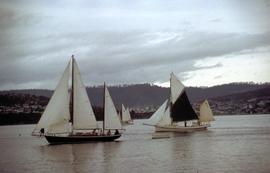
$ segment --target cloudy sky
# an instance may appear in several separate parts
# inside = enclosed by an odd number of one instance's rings
[[[270,1],[264,0],[228,0],[224,1],[214,0],[132,0],[113,0],[57,1],[51,0],[45,1],[27,0],[1,0],[0,5],[0,89],[39,88],[47,88],[54,89],[72,54],[74,54],[81,71],[84,82],[88,85],[100,85],[105,81],[110,85],[138,83],[143,83],[147,82],[162,85],[168,84],[170,72],[174,72],[183,83],[188,86],[211,86],[219,84],[234,82],[270,82]]]

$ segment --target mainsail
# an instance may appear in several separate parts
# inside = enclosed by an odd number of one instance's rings
[[[70,62],[69,62],[57,86],[46,108],[33,132],[34,133],[39,133],[39,132],[43,127],[43,129],[47,129],[48,132],[55,133],[60,133],[69,132],[70,130],[69,121],[70,117],[69,106],[69,101],[68,84],[69,78]]]
[[[129,108],[127,106],[126,110],[127,118],[128,119],[130,120],[127,120],[131,122],[132,121]]]
[[[125,109],[124,105],[122,103],[122,121],[124,122],[128,122],[132,121],[131,118],[130,113],[128,108]]]
[[[199,121],[201,122],[205,122],[214,121],[214,119],[212,111],[207,100],[205,100],[200,106],[200,112]]]
[[[171,73],[170,83],[171,87],[171,117],[173,122],[185,121],[189,120],[198,119],[198,117],[191,105],[187,96],[184,85],[179,81],[173,73]]]
[[[74,110],[73,123],[73,129],[76,130],[81,129],[79,130],[86,129],[93,129],[97,128],[97,123],[91,104],[87,94],[86,89],[82,81],[78,66],[74,58],[74,101],[73,99],[74,104],[73,108]]]
[[[119,117],[117,114],[117,112],[112,100],[112,99],[108,90],[108,89],[104,83],[104,86],[104,119],[104,129],[121,129],[122,127]]]

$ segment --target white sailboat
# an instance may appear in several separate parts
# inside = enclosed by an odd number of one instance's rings
[[[198,116],[197,115],[193,109],[189,101],[185,91],[185,87],[176,77],[173,73],[171,73],[170,82],[170,99],[165,101],[159,108],[151,117],[151,118],[144,123],[146,125],[151,125],[155,127],[155,131],[158,132],[187,132],[199,130],[204,130],[208,127],[204,125],[198,125],[194,126],[191,121],[194,120],[198,120]]]
[[[199,118],[199,125],[205,125],[210,126],[210,122],[215,120],[213,116],[213,113],[207,100],[205,100],[201,103],[200,107]]]
[[[87,142],[94,141],[112,141],[120,137],[121,135],[118,130],[122,128],[107,87],[104,84],[104,116],[103,127],[101,130],[98,126],[93,110],[84,85],[82,81],[78,66],[73,56],[72,57],[65,70],[63,75],[58,84],[46,108],[34,130],[32,134],[34,135],[39,134],[43,134],[46,138],[48,142],[52,144],[63,143]],[[71,86],[69,89],[69,85],[70,71],[71,73]],[[112,135],[110,130],[116,132]],[[111,133],[105,133],[109,131]]]
[[[122,124],[133,124],[133,121],[132,121],[130,113],[129,108],[125,108],[123,104],[122,105],[121,116],[121,120]]]

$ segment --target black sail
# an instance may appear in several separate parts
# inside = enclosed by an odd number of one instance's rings
[[[178,97],[178,98],[172,106],[171,111],[171,116],[173,121],[175,122],[191,120],[198,119],[198,117],[191,105],[189,101],[185,91]]]

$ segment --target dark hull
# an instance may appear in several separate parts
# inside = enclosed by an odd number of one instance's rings
[[[121,137],[121,134],[117,135],[103,136],[74,136],[55,136],[45,135],[45,137],[50,144],[57,144],[74,143],[79,143],[96,142],[106,142],[113,141]]]

